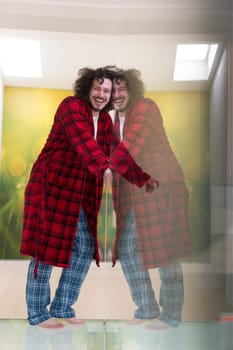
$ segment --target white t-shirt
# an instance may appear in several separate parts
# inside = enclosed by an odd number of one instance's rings
[[[97,115],[98,116],[93,116],[94,130],[94,139],[96,140],[98,128],[98,120],[99,116]]]
[[[120,139],[122,142],[123,138],[123,131],[125,119],[125,116],[120,116],[119,114],[120,128]]]

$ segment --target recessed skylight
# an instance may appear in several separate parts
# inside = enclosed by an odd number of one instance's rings
[[[213,64],[216,53],[217,52],[218,44],[189,44],[185,45],[183,44],[177,46],[175,67],[173,79],[179,81],[207,80],[208,80]]]
[[[0,38],[0,66],[3,74],[7,76],[40,78],[42,75],[41,62],[40,47],[40,42],[36,40],[30,40],[11,38]]]

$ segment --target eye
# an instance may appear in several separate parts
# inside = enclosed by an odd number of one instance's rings
[[[92,88],[94,88],[92,89],[97,91],[100,90],[100,87],[95,85],[94,84]]]

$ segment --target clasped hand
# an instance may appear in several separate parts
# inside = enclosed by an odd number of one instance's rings
[[[159,182],[155,179],[152,176],[147,182],[145,185],[145,189],[147,193],[152,193],[154,190],[156,185],[157,189],[159,186]]]
[[[104,182],[106,186],[106,189],[109,190],[111,186],[112,182],[112,178],[113,178],[111,169],[109,168],[107,168],[104,172],[103,176]]]
[[[150,177],[150,178],[145,185],[145,189],[147,193],[152,193],[154,191],[155,187],[159,188],[159,182],[155,179],[152,177]],[[106,189],[109,190],[111,186],[112,182],[112,178],[113,178],[112,172],[110,168],[107,168],[104,172],[103,176],[104,182],[106,186]]]

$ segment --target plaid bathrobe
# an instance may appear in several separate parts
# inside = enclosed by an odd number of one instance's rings
[[[136,187],[117,174],[114,175],[113,198],[116,213],[117,231],[113,255],[113,265],[117,257],[117,244],[119,236],[122,232],[126,218],[130,210],[133,209],[136,222],[136,230],[140,254],[142,259],[142,264],[143,268],[151,268],[173,263],[178,259],[185,257],[191,253],[191,245],[189,231],[189,203],[188,192],[184,182],[184,178],[182,170],[171,148],[164,129],[160,112],[156,104],[150,99],[143,99],[135,103],[127,112],[124,127],[124,134],[123,141],[113,147],[111,159],[118,159],[128,157],[127,165],[129,173],[131,168],[131,163],[128,154],[132,155],[132,163],[133,159],[143,171],[159,181],[159,188],[155,189],[153,193],[146,193],[145,187],[140,187],[140,178],[137,177]],[[115,125],[115,132],[118,133],[119,125],[118,116],[116,116]]]
[[[100,112],[99,115],[97,141],[93,139],[94,131],[92,112],[86,101],[71,96],[64,99],[59,106],[56,112],[52,128],[44,147],[32,168],[29,180],[26,186],[25,197],[22,239],[20,251],[22,255],[29,255],[42,262],[56,266],[68,267],[77,228],[80,206],[85,211],[91,232],[95,239],[96,244],[95,257],[98,265],[99,261],[97,234],[97,216],[101,201],[103,185],[103,173],[109,164],[109,146],[111,142],[112,126],[112,121],[108,113]]]

